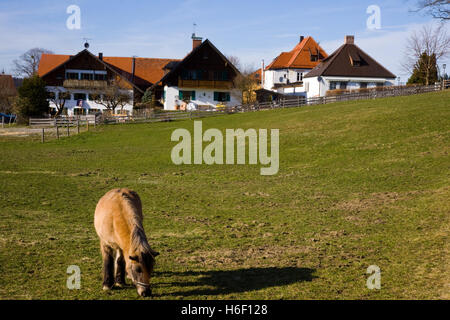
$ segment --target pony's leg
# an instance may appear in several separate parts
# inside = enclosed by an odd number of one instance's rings
[[[126,270],[125,269],[126,266],[125,261],[122,250],[118,249],[116,254],[115,269],[115,282],[116,286],[123,288],[126,284],[125,279]]]
[[[114,252],[112,248],[102,243],[101,245],[101,249],[103,258],[103,290],[111,290],[114,284],[114,255],[113,257]]]

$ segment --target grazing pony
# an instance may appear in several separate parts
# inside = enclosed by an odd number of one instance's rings
[[[143,220],[142,207],[141,201],[137,193],[126,189],[115,189],[105,194],[99,201],[96,208],[94,222],[96,231],[100,239],[100,245],[103,258],[103,290],[111,290],[115,283],[119,288],[125,286],[125,273],[133,282],[137,289],[139,295],[145,297],[151,295],[150,280],[156,257],[159,253],[153,250],[148,243],[146,235],[142,224]]]

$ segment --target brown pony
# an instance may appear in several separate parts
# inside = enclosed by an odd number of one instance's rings
[[[143,220],[142,207],[141,201],[137,193],[126,189],[115,189],[104,195],[97,204],[94,222],[96,231],[100,239],[100,245],[103,258],[103,290],[111,290],[114,285],[121,287],[125,286],[125,273],[133,282],[137,289],[138,294],[143,297],[151,295],[150,280],[156,257],[159,253],[153,250],[148,243],[146,235],[142,224]]]

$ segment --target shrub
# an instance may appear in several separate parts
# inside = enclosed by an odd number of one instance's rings
[[[38,76],[36,75],[29,78],[24,79],[22,86],[18,90],[19,96],[15,104],[15,110],[18,115],[20,119],[24,120],[34,116],[38,117],[48,113],[49,109],[48,94],[46,88],[46,83]]]

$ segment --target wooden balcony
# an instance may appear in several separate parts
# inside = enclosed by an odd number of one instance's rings
[[[70,89],[105,89],[108,85],[108,81],[94,80],[65,80],[63,84],[64,87]]]
[[[178,87],[181,88],[197,88],[218,89],[231,89],[232,87],[232,82],[230,81],[225,81],[203,80],[185,80],[179,79],[178,82]]]

